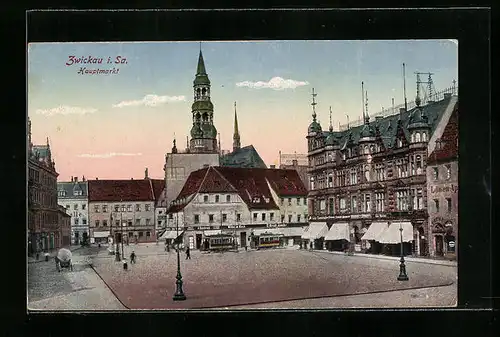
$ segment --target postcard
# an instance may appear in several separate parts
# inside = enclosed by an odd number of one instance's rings
[[[62,43],[29,43],[28,48],[27,176],[29,196],[27,205],[28,309],[34,311],[175,310],[318,309],[456,307],[458,274],[458,42],[454,40],[329,40],[313,41],[271,40],[267,41],[199,41]]]

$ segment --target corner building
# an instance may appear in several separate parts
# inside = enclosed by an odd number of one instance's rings
[[[399,113],[370,120],[367,109],[363,111],[363,124],[343,131],[333,131],[331,117],[329,131],[324,131],[316,119],[315,104],[313,91],[313,121],[309,126],[307,135],[309,168],[308,173],[311,187],[308,197],[309,203],[310,227],[315,226],[324,229],[316,231],[315,246],[338,249],[338,241],[342,241],[349,249],[371,253],[399,254],[400,228],[403,228],[404,253],[422,256],[429,256],[429,225],[427,176],[428,154],[436,139],[440,138],[458,102],[458,96],[451,95],[454,89],[440,93],[441,100],[428,102],[422,107],[419,96],[415,101],[415,107],[409,110],[401,108]],[[332,236],[327,234],[338,227],[342,229]]]

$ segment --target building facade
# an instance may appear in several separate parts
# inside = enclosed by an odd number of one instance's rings
[[[458,224],[459,220],[458,215],[458,172],[459,168],[458,163],[458,104],[454,110],[445,128],[441,137],[435,139],[434,148],[430,150],[427,169],[427,179],[428,183],[427,187],[429,222],[429,228],[430,256],[445,257],[453,259],[457,259],[458,246]]]
[[[435,137],[440,137],[459,99],[450,92],[443,95],[443,99],[421,106],[420,98],[417,93],[416,106],[410,110],[403,108],[395,114],[370,120],[367,103],[363,109],[364,124],[343,131],[334,131],[330,113],[330,126],[328,131],[324,131],[316,119],[315,95],[313,90],[313,120],[307,131],[310,191],[309,193],[309,212],[311,221],[324,221],[329,228],[336,223],[348,223],[349,241],[357,250],[374,251],[373,241],[386,245],[384,247],[390,249],[395,246],[393,241],[378,242],[372,240],[371,243],[361,237],[368,231],[372,223],[385,223],[386,230],[391,227],[391,224],[410,224],[414,233],[405,233],[410,243],[413,255],[425,256],[429,254],[429,223],[428,224],[427,199],[428,199],[427,172],[429,146]]]
[[[146,242],[156,242],[156,222],[155,203],[161,192],[164,181],[147,178],[136,180],[88,180],[89,202],[89,221],[90,241],[97,243],[116,242],[121,243],[123,237],[123,242],[127,243]]]
[[[294,244],[293,238],[299,240],[303,229],[307,224],[307,204],[306,200],[307,192],[296,172],[292,170],[266,169],[250,168],[208,167],[191,173],[181,191],[167,211],[167,230],[173,232],[178,226],[183,233],[184,243],[194,249],[199,249],[207,236],[217,233],[224,233],[233,234],[238,245],[242,247],[249,246],[252,236],[264,231],[276,234],[282,234],[287,240],[286,244]]]
[[[28,159],[28,226],[27,230],[28,248],[28,252],[30,255],[40,251],[45,251],[59,248],[58,244],[60,235],[59,230],[59,218],[57,200],[57,178],[58,174],[55,169],[55,163],[52,157],[48,137],[46,145],[33,145],[31,138],[31,122],[28,118],[28,151],[27,155]]]
[[[308,159],[307,154],[282,154],[280,150],[279,155],[279,169],[291,169],[296,170],[305,186],[309,191],[310,185],[308,174]]]
[[[58,194],[58,204],[62,206],[66,209],[67,214],[71,216],[71,244],[77,245],[82,243],[82,241],[86,241],[89,237],[88,193],[88,185],[84,176],[80,182],[76,176],[71,178],[70,182],[57,182]]]
[[[71,221],[72,217],[67,212],[66,208],[62,206],[58,206],[59,226],[59,232],[60,234],[59,239],[60,237],[59,247],[67,247],[71,245]]]

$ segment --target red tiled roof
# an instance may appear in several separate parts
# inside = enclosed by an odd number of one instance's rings
[[[237,192],[245,203],[251,208],[266,209],[277,209],[278,207],[273,199],[269,186],[280,196],[307,196],[307,190],[304,185],[298,174],[295,170],[268,169],[256,168],[215,167],[209,167],[191,173],[173,205],[169,208],[168,212],[179,212],[189,201],[184,198],[197,193],[224,193]]]
[[[440,139],[441,141],[441,145],[439,148],[437,143],[435,148],[428,158],[428,163],[431,164],[440,161],[452,160],[458,158],[458,104],[456,104],[448,122],[446,126]]]
[[[161,179],[150,179],[153,191],[154,199],[158,202],[161,197],[161,195],[165,188],[165,180]]]
[[[88,180],[88,186],[89,202],[96,201],[154,201],[153,189],[149,180],[150,179],[140,179],[138,180]]]

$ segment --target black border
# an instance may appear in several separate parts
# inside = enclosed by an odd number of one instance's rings
[[[459,302],[472,310],[491,306],[491,223],[491,199],[484,188],[491,186],[490,137],[490,13],[488,9],[427,9],[423,10],[372,10],[230,11],[168,11],[42,12],[28,12],[27,17],[27,35],[30,42],[55,41],[215,40],[248,39],[392,39],[455,38],[459,39],[460,131],[460,189]],[[279,312],[203,314],[185,313],[156,314],[152,313],[130,314],[110,314],[60,315],[29,314],[25,333],[56,332],[63,334],[90,334],[101,331],[107,334],[124,333],[137,329],[136,333],[174,334],[179,332],[191,336],[191,329],[201,329],[197,334],[228,333],[232,335],[261,334],[265,327],[266,334],[284,334],[287,330],[303,335],[315,335],[326,328],[325,333],[333,333],[341,327],[354,334],[372,334],[389,336],[433,334],[457,335],[468,330],[466,324],[476,321],[481,335],[489,335],[491,312],[487,311],[389,311]],[[25,136],[25,114],[16,112],[8,117],[9,129],[20,128],[6,144],[13,144],[15,165],[10,176],[18,181],[11,195],[17,219],[25,219],[25,190],[18,187],[25,186]],[[25,227],[20,225],[13,248],[17,256],[25,256]],[[25,285],[25,275],[18,273],[15,280],[16,285]],[[18,299],[23,316],[26,309],[26,301]],[[220,327],[203,332],[205,326]],[[20,291],[25,299],[25,286]],[[97,330],[96,324],[101,325],[104,330]],[[25,111],[25,106],[20,106],[18,110]]]

